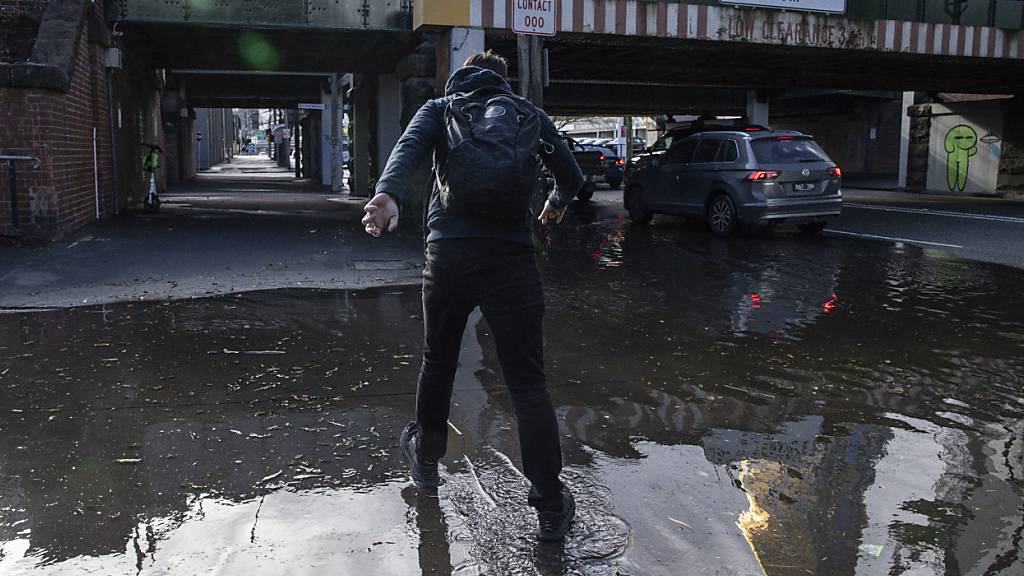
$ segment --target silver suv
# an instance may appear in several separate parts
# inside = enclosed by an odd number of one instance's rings
[[[668,133],[640,158],[630,173],[623,202],[633,222],[646,223],[657,213],[705,218],[713,234],[727,236],[737,232],[741,225],[794,223],[805,233],[818,233],[833,219],[840,215],[842,207],[841,170],[810,136],[794,131],[778,131],[753,127],[744,129],[691,130]]]

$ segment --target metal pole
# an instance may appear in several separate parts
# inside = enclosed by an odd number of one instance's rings
[[[542,40],[541,36],[531,35],[529,38],[530,51],[529,98],[533,104],[539,107],[543,107],[543,94],[544,82],[543,78],[544,70]]]
[[[16,168],[14,160],[9,160],[9,181],[10,203],[12,227],[13,227],[16,234],[19,225],[19,221],[16,197]]]
[[[93,127],[93,149],[94,171],[95,204],[96,219],[100,220],[100,192],[99,188],[98,165],[97,138],[97,128]]]
[[[631,160],[634,154],[633,143],[633,121],[632,116],[625,116],[623,119],[623,124],[626,132],[625,153],[625,163],[628,164]]]
[[[115,215],[119,213],[119,185],[117,159],[117,134],[114,127],[114,112],[112,82],[112,72],[107,68],[108,108],[112,175],[113,195],[113,211]]]
[[[331,102],[330,106],[331,122],[331,190],[336,193],[340,191],[341,178],[339,176],[339,136],[338,117],[339,79],[337,73],[331,73]]]

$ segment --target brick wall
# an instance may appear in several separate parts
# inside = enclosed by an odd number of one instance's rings
[[[96,128],[102,217],[113,214],[113,188],[108,91],[103,48],[90,41],[87,23],[83,22],[67,93],[37,88],[0,88],[0,149],[5,153],[38,156],[43,163],[38,170],[32,170],[26,165],[18,165],[18,201],[21,236],[57,238],[95,219],[95,197],[93,153],[93,128]],[[0,234],[12,233],[9,208],[7,169],[0,169]]]
[[[59,132],[58,125],[63,98],[61,94],[49,90],[0,88],[0,145],[0,150],[7,154],[35,156],[45,160],[52,145],[49,141],[51,134]],[[19,221],[22,230],[33,229],[42,232],[53,224],[52,206],[54,195],[51,168],[47,163],[36,169],[27,163],[19,162],[16,165]],[[0,234],[12,234],[9,189],[9,163],[2,162],[0,169]]]

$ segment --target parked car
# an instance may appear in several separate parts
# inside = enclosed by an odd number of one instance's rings
[[[715,235],[727,236],[737,232],[741,225],[794,223],[805,233],[819,233],[832,220],[840,215],[842,206],[841,170],[809,135],[794,131],[774,131],[760,127],[672,130],[653,145],[648,153],[640,157],[629,175],[623,201],[633,221],[646,224],[657,212],[704,218]]]
[[[592,198],[596,183],[605,181],[606,170],[604,157],[601,151],[584,145],[564,133],[562,136],[580,168],[585,181],[583,188],[577,193],[577,199],[585,202]],[[545,167],[541,176],[542,190],[545,197],[555,184],[554,180]]]
[[[604,170],[603,182],[607,183],[612,190],[617,190],[621,186],[624,176],[624,160],[618,156],[617,152],[612,148],[584,144],[585,148],[597,150],[601,152],[601,160]]]

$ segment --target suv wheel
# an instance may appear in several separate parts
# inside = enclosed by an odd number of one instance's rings
[[[618,178],[614,178],[616,179],[611,179],[607,182],[611,190],[618,190],[622,184],[622,180]]]
[[[717,236],[724,237],[730,236],[736,232],[738,228],[738,220],[735,206],[731,198],[726,194],[722,193],[715,196],[711,199],[707,209],[707,222],[713,234]]]
[[[625,204],[631,220],[635,223],[640,224],[646,224],[650,222],[654,214],[650,212],[646,205],[643,190],[637,186],[631,186],[627,191],[625,195]]]

